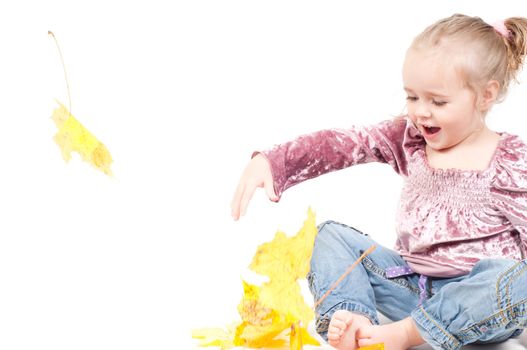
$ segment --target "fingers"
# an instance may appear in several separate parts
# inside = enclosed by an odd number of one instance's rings
[[[264,187],[266,193],[270,200],[275,202],[279,199],[274,190],[273,179],[269,162],[261,154],[256,156],[249,162],[240,179],[231,202],[231,214],[234,220],[238,220],[240,216],[245,215],[249,203],[257,187]]]
[[[257,187],[258,186],[248,184],[245,188],[242,195],[240,205],[240,216],[244,216],[245,215],[248,204],[252,197]]]
[[[242,177],[231,202],[231,215],[234,220],[238,220],[241,216],[245,215],[248,204],[252,197],[255,191],[258,186],[254,185],[255,184],[247,183]]]
[[[234,220],[238,220],[240,216],[240,204],[243,193],[245,188],[245,184],[240,182],[237,187],[231,201],[231,216],[232,216]]]

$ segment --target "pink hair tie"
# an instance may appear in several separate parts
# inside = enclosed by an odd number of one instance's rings
[[[507,28],[503,20],[499,21],[498,21],[492,24],[492,26],[496,32],[497,31],[500,34],[507,39],[509,39],[511,34],[511,33]]]

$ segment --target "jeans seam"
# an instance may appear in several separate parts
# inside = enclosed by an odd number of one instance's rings
[[[315,302],[319,300],[321,296],[320,289],[319,291],[318,284],[318,280],[317,282],[318,277],[316,273],[312,271],[311,271],[307,274],[306,279],[307,279],[310,290],[313,295]]]
[[[515,276],[519,275],[523,270],[527,269],[527,266],[523,267],[517,274],[512,276],[508,276],[510,272],[516,269],[522,262],[522,260],[514,265],[506,271],[501,274],[497,280],[496,286],[497,303],[501,309],[505,306],[510,306],[510,294],[508,290],[510,284]],[[505,277],[508,277],[509,281],[503,282],[501,281],[505,279]],[[505,300],[505,305],[502,304]],[[505,286],[502,285],[505,283]],[[501,292],[505,290],[505,292]]]
[[[509,324],[514,323],[515,318],[527,315],[527,299],[522,300],[512,305],[512,297],[510,293],[510,286],[517,278],[527,270],[527,264],[520,268],[519,268],[523,262],[519,261],[504,272],[498,277],[496,284],[496,291],[497,303],[499,310],[477,323],[475,323],[466,328],[459,330],[458,337],[465,340],[471,341],[469,334],[476,329],[480,330],[481,327],[493,329],[505,327]]]
[[[351,229],[364,236],[369,237],[369,235],[359,230],[354,227],[347,225],[336,221],[330,220],[328,220],[322,223],[317,227],[317,231],[319,231],[326,225],[330,224],[334,224],[347,228]]]
[[[409,290],[413,293],[417,295],[420,293],[419,289],[411,285],[405,277],[387,278],[385,270],[377,266],[372,260],[367,257],[363,258],[363,265],[365,269],[375,274],[384,279]]]
[[[495,313],[486,318],[481,321],[459,331],[459,337],[465,339],[469,338],[466,334],[470,332],[483,326],[493,329],[502,327],[507,326],[507,324],[511,322],[507,317],[507,312],[512,312],[512,315],[517,316],[523,316],[527,315],[527,308],[525,308],[519,313],[511,309],[519,308],[517,306],[527,305],[527,298],[515,304],[510,306],[505,309],[501,309]]]
[[[432,323],[454,344],[455,348],[453,348],[449,345],[447,345],[449,348],[454,349],[459,348],[461,345],[459,341],[449,333],[442,327],[432,318],[431,318],[422,306],[419,307],[419,308],[424,316]]]
[[[512,282],[527,270],[527,264],[525,264],[519,271],[510,278],[507,284],[506,291],[507,301],[507,305],[510,306],[512,302],[512,298],[510,294],[510,286]],[[513,309],[513,318],[515,315],[515,313]]]

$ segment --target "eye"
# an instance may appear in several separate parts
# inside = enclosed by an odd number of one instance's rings
[[[407,96],[406,99],[407,101],[412,102],[417,101],[418,98],[413,96]]]
[[[440,107],[446,105],[447,102],[443,101],[437,101],[433,100],[432,103],[435,105]]]

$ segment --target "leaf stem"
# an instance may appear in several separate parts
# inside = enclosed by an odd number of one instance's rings
[[[69,83],[66,71],[66,69],[62,53],[60,47],[56,38],[52,31],[48,31],[48,35],[49,35],[53,38],[57,48],[61,61],[64,73],[64,75],[66,83],[68,97],[69,105],[69,109],[70,115],[72,112],[71,99]]]
[[[367,249],[349,268],[336,280],[330,288],[319,300],[314,303],[313,309],[314,309],[324,301],[329,295],[342,281],[365,257],[371,253],[376,249],[376,245],[373,245]]]

